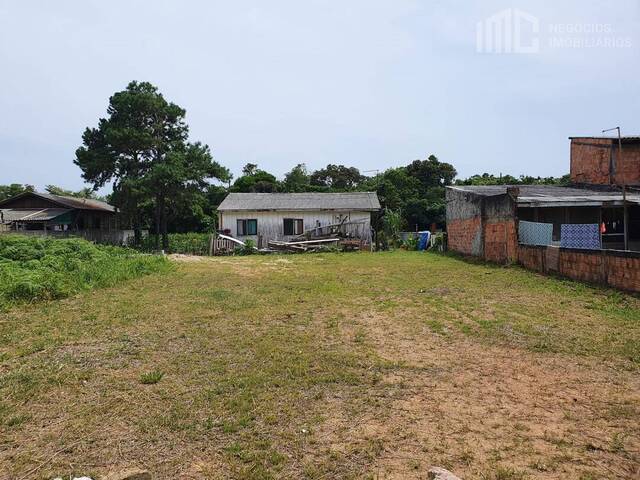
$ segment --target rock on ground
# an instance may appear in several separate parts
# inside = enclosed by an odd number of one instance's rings
[[[443,468],[439,467],[430,467],[428,474],[428,478],[432,480],[462,480],[456,476],[451,472]]]

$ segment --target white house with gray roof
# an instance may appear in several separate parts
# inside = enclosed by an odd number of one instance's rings
[[[376,192],[312,193],[229,193],[218,208],[218,229],[242,240],[253,239],[258,246],[266,246],[269,240],[278,240],[289,241],[309,231],[321,232],[339,225],[341,233],[347,236],[361,239],[368,243],[371,243],[371,215],[381,209]]]

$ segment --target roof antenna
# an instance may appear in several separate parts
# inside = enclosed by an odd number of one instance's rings
[[[623,215],[624,237],[624,249],[628,251],[628,211],[626,199],[626,177],[623,171],[622,178],[623,208]],[[618,136],[618,145],[619,157],[618,162],[622,165],[622,151],[621,130],[620,126],[602,130],[602,133],[611,132],[609,131],[617,130]],[[611,170],[609,173],[611,180]]]

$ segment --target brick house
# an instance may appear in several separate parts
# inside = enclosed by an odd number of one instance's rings
[[[621,157],[617,138],[603,137],[571,137],[570,187],[536,185],[502,186],[452,186],[446,188],[446,208],[448,243],[450,250],[500,263],[518,262],[528,267],[541,271],[553,271],[572,278],[610,284],[620,288],[640,291],[640,195],[640,175],[640,137],[623,137]],[[560,234],[562,225],[591,224],[600,226],[600,250],[576,250],[560,247]],[[549,245],[539,247],[519,244],[518,229],[520,221],[545,223],[552,230]]]

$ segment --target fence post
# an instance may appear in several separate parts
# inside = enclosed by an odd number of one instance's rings
[[[215,244],[214,233],[210,234],[209,243],[209,256],[212,256],[214,253],[215,248]]]

